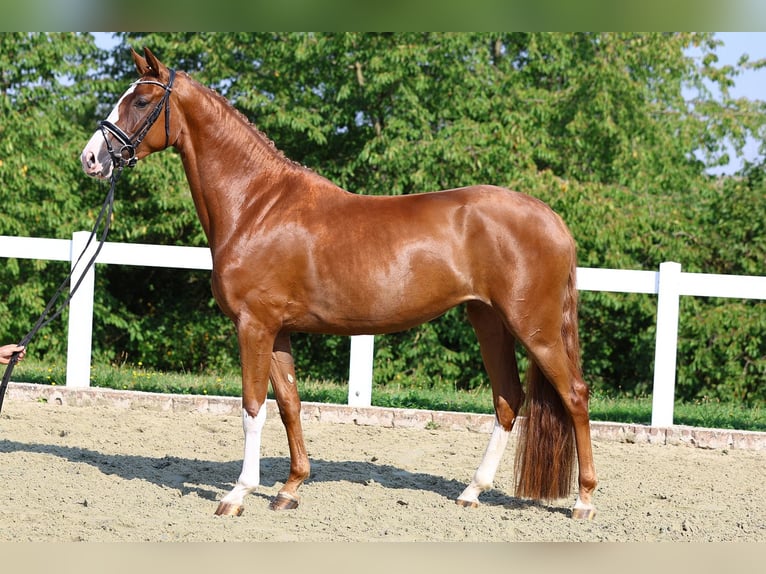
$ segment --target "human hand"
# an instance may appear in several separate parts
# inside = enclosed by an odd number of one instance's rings
[[[12,356],[14,352],[19,352],[18,361],[22,361],[26,353],[26,350],[24,346],[13,344],[7,344],[9,345],[0,346],[0,364],[8,364],[10,361]]]

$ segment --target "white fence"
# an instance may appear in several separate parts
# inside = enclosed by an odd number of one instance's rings
[[[680,263],[665,262],[655,271],[578,268],[578,290],[657,294],[657,321],[653,386],[652,427],[672,426],[676,372],[677,340],[680,296],[708,296],[766,300],[766,277],[703,274],[682,272]],[[66,385],[72,387],[89,386],[92,336],[94,285],[95,271],[90,269],[70,304],[69,318]],[[96,263],[208,270],[213,269],[209,248],[105,242]],[[0,257],[69,261],[74,263],[87,243],[89,232],[75,232],[71,240],[0,236]],[[351,337],[348,404],[358,406],[369,406],[371,401],[374,337],[366,335]],[[95,242],[90,247],[91,253],[84,256],[80,268],[96,248]],[[71,282],[75,284],[82,273],[76,270]]]

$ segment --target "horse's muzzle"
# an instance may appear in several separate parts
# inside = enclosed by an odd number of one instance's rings
[[[99,154],[91,150],[86,147],[80,157],[83,170],[87,175],[101,179],[108,179],[111,175],[113,167],[111,159],[107,161],[101,161],[99,158]]]

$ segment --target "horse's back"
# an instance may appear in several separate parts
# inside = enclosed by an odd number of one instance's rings
[[[488,185],[475,185],[445,190],[396,196],[369,196],[344,193],[345,207],[332,212],[332,216],[342,216],[343,226],[357,224],[377,227],[388,226],[418,230],[439,235],[439,228],[445,226],[451,231],[460,231],[460,226],[473,223],[498,225],[498,233],[531,236],[542,234],[548,236],[552,242],[563,236],[565,240],[571,236],[563,221],[547,204],[532,196],[503,187]]]
[[[415,237],[427,234],[440,239],[444,245],[474,252],[479,251],[486,259],[493,252],[508,261],[523,255],[531,260],[541,257],[574,256],[574,240],[562,218],[546,203],[532,196],[503,187],[488,185],[473,185],[459,188],[405,196],[387,196],[378,206],[391,202],[392,209],[376,209],[375,199],[360,210],[366,213],[375,227],[391,225],[406,237]]]

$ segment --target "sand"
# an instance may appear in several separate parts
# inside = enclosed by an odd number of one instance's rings
[[[71,404],[75,401],[19,398],[8,392],[0,419],[0,541],[303,541],[494,541],[766,541],[766,450],[738,448],[699,448],[682,443],[658,444],[626,438],[594,438],[594,456],[600,484],[594,500],[599,512],[593,522],[573,521],[568,514],[574,498],[543,504],[512,497],[513,435],[492,490],[483,494],[480,508],[470,509],[457,506],[454,501],[471,477],[487,445],[488,432],[435,424],[417,428],[305,420],[304,430],[312,466],[311,476],[300,490],[302,501],[297,510],[274,512],[267,505],[287,477],[289,460],[285,433],[278,416],[268,416],[262,446],[261,489],[247,497],[245,513],[239,517],[214,517],[217,501],[230,489],[240,472],[243,441],[240,416],[233,411],[164,410],[148,400],[141,403]]]

